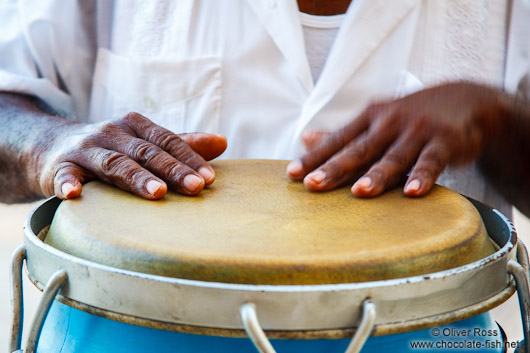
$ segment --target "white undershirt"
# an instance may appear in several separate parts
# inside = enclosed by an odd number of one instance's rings
[[[346,14],[344,14],[329,16],[316,16],[300,12],[300,17],[303,29],[306,54],[310,67],[314,83],[317,82],[323,69],[328,56],[336,36]]]

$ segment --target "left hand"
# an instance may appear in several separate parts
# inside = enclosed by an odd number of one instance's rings
[[[286,171],[291,180],[303,180],[306,188],[312,191],[326,191],[353,181],[360,176],[351,189],[353,194],[360,197],[376,196],[398,184],[410,172],[404,187],[404,193],[409,196],[422,196],[430,190],[440,174],[448,164],[460,165],[471,162],[478,158],[487,140],[502,130],[501,117],[505,104],[502,93],[492,88],[469,83],[460,82],[441,85],[423,90],[400,99],[372,104],[358,117],[342,129],[329,134],[306,132],[303,137],[309,151],[298,160],[291,162]]]

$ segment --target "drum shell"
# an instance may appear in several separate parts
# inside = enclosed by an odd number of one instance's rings
[[[257,352],[248,338],[235,338],[211,336],[204,336],[159,330],[130,325],[106,319],[77,310],[62,304],[56,303],[50,312],[39,342],[39,353],[56,352],[59,345],[62,353],[93,353],[146,352],[171,353],[177,351],[181,353],[210,352],[214,350],[217,352],[244,353]],[[467,341],[480,342],[484,347],[487,340],[491,349],[482,349],[481,352],[498,353],[502,351],[502,338],[500,329],[487,313],[472,318],[437,328],[410,332],[396,335],[370,337],[363,346],[362,353],[383,352],[391,352],[398,353],[411,352],[410,342],[431,342],[435,344],[463,344]],[[295,353],[299,352],[310,353],[343,353],[350,342],[350,338],[338,339],[273,339],[271,343],[278,353]],[[451,332],[469,332],[470,336],[450,337]],[[492,334],[479,337],[474,335],[475,329]],[[451,349],[452,352],[470,352],[466,349]],[[434,349],[421,352],[435,352],[441,349]]]

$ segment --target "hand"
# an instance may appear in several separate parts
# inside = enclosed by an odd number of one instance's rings
[[[48,196],[55,194],[60,198],[67,199],[79,196],[81,192],[83,183],[93,179],[98,179],[117,186],[147,199],[158,199],[164,196],[168,188],[186,195],[197,195],[205,186],[211,184],[215,178],[215,171],[206,161],[219,156],[227,147],[225,136],[202,133],[183,134],[177,135],[157,125],[138,113],[130,113],[121,119],[97,124],[88,124],[66,123],[58,127],[52,142],[39,147],[38,168],[40,172],[39,181],[41,190]]]
[[[309,151],[298,160],[291,162],[286,171],[291,180],[303,180],[306,187],[312,191],[326,191],[343,185],[362,175],[355,183],[351,190],[354,195],[361,197],[375,196],[399,183],[410,172],[404,187],[404,193],[409,196],[422,196],[430,190],[440,174],[448,164],[460,165],[471,162],[478,158],[486,143],[502,126],[500,117],[507,108],[501,93],[494,89],[469,83],[451,83],[424,90],[400,99],[371,105],[358,117],[345,127],[329,134],[306,130],[302,137]]]

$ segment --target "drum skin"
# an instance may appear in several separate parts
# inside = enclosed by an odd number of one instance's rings
[[[305,190],[301,183],[289,181],[285,174],[286,162],[265,160],[213,161],[217,176],[215,182],[198,196],[192,197],[169,193],[160,201],[148,201],[113,187],[97,182],[86,184],[80,198],[63,202],[59,207],[44,242],[66,253],[94,262],[132,271],[171,277],[218,282],[256,284],[325,284],[373,281],[432,273],[458,267],[486,257],[495,251],[477,211],[467,199],[438,185],[427,196],[417,199],[405,197],[399,188],[372,199],[354,198],[347,187],[324,193],[313,193]]]

